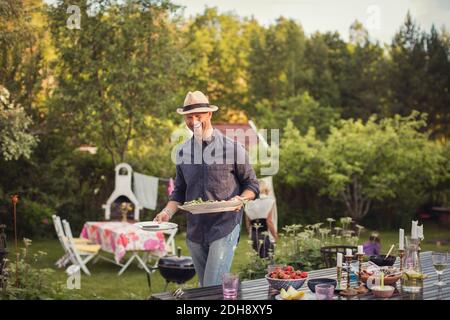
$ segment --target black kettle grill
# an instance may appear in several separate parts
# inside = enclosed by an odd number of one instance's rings
[[[178,284],[183,284],[191,279],[195,276],[195,270],[192,257],[188,256],[181,256],[181,247],[177,247],[177,255],[171,256],[167,256],[160,258],[158,264],[158,268],[161,274],[166,281],[166,285],[164,291],[166,291],[168,286],[169,282],[174,282]]]

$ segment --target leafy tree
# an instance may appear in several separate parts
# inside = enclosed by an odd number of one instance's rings
[[[160,128],[146,125],[147,116],[164,116],[173,111],[179,102],[178,96],[179,70],[183,70],[176,39],[176,30],[168,16],[176,9],[166,1],[138,0],[119,2],[104,0],[96,2],[95,14],[86,15],[93,10],[93,2],[81,0],[70,4],[78,4],[81,10],[81,30],[66,28],[68,1],[60,1],[48,11],[51,29],[58,58],[56,66],[58,85],[51,100],[52,117],[57,117],[64,129],[69,131],[73,137],[72,144],[92,143],[107,150],[114,164],[124,161],[130,143],[133,139],[149,133],[157,135]]]
[[[328,106],[322,106],[316,101],[306,92],[277,102],[271,102],[267,100],[263,100],[256,105],[258,125],[263,128],[276,128],[281,129],[285,126],[287,118],[292,122],[295,127],[299,129],[301,134],[306,134],[310,127],[314,128],[318,136],[322,138],[328,134],[330,127],[338,121],[339,117],[337,110]]]
[[[5,88],[0,85],[0,153],[5,160],[16,160],[21,156],[30,157],[33,147],[35,147],[37,140],[35,136],[29,133],[29,128],[32,123],[31,118],[26,114],[24,109],[10,101],[10,92]]]
[[[428,134],[420,132],[425,125],[425,118],[416,112],[407,117],[397,116],[376,121],[376,117],[371,117],[365,124],[360,120],[342,120],[340,124],[332,128],[330,134],[324,143],[320,143],[315,137],[314,131],[309,131],[304,137],[289,124],[286,130],[289,134],[285,136],[280,155],[284,171],[280,172],[285,182],[292,185],[308,183],[319,187],[322,193],[344,203],[349,215],[358,220],[362,219],[369,211],[373,202],[394,199],[402,204],[405,210],[411,210],[426,199],[426,192],[439,183],[444,177],[446,159],[441,146],[437,143],[428,140]]]
[[[206,8],[203,14],[198,15],[188,22],[184,35],[186,59],[188,60],[188,69],[184,84],[187,90],[200,90],[206,93],[211,101],[221,106],[219,114],[223,120],[228,120],[235,113],[247,103],[247,73],[249,49],[249,43],[248,39],[250,30],[258,27],[255,20],[242,19],[235,15],[230,13],[219,14],[217,8]]]
[[[390,110],[392,114],[397,113],[404,115],[408,114],[413,109],[422,112],[426,112],[429,116],[428,128],[432,130],[432,138],[443,138],[448,137],[449,130],[449,115],[448,108],[450,96],[450,62],[448,58],[450,50],[450,46],[446,38],[445,28],[440,34],[433,25],[429,34],[424,33],[413,19],[409,12],[403,25],[395,36],[391,46],[390,53],[392,60],[391,71],[389,75],[391,97],[389,98],[390,104]]]
[[[297,23],[290,19],[281,18],[278,19],[276,24],[270,26],[265,30],[257,30],[252,33],[250,41],[251,52],[249,58],[249,95],[253,101],[260,101],[266,99],[272,102],[296,95],[304,91],[305,75],[305,62],[304,58],[305,44],[305,36],[302,27]]]
[[[48,34],[45,30],[45,17],[42,12],[42,0],[28,0],[24,1],[10,0],[4,0],[0,2],[0,83],[10,91],[11,99],[14,103],[22,106],[27,114],[31,115],[34,120],[38,120],[42,112],[46,89],[43,81],[48,74],[49,42]]]

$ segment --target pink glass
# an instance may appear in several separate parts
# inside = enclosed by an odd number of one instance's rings
[[[222,281],[223,295],[224,299],[236,299],[238,294],[238,290],[239,278],[237,274],[229,273],[225,273],[222,277]]]
[[[317,284],[315,287],[315,295],[317,300],[332,300],[334,294],[334,290],[335,288],[333,285],[329,284]]]

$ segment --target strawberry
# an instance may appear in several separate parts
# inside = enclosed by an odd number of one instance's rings
[[[291,272],[293,271],[293,267],[291,266],[287,266],[283,269],[286,271]]]

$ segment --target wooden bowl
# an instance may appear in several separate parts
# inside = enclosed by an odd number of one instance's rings
[[[385,275],[384,280],[384,284],[387,285],[393,285],[401,278],[402,274],[400,272],[399,274],[391,275]],[[366,283],[369,277],[373,275],[363,272],[365,271],[363,270],[360,277],[362,282]]]

